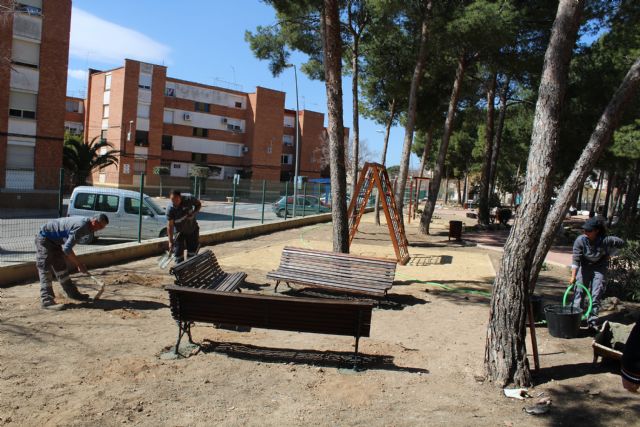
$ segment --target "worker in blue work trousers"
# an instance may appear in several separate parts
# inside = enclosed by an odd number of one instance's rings
[[[193,196],[187,194],[183,194],[178,190],[172,190],[170,194],[170,202],[166,210],[167,226],[167,234],[169,242],[169,251],[174,254],[176,263],[184,262],[184,251],[187,250],[187,258],[191,258],[197,254],[199,247],[199,227],[195,217],[202,207],[200,200]]]
[[[65,293],[69,298],[80,301],[85,301],[89,299],[88,295],[80,292],[70,278],[67,268],[67,260],[77,267],[77,271],[88,274],[86,266],[80,262],[73,250],[76,243],[85,236],[105,228],[110,221],[104,213],[92,218],[77,216],[66,217],[52,220],[43,225],[35,238],[36,252],[36,264],[40,281],[40,292],[42,308],[55,311],[63,309],[64,305],[55,303],[55,296],[52,285],[52,273],[55,275]]]
[[[590,328],[597,328],[599,310],[605,290],[605,278],[610,257],[616,254],[617,249],[622,248],[625,244],[624,240],[614,236],[607,236],[604,222],[600,219],[594,217],[587,220],[582,227],[584,233],[576,239],[573,246],[573,255],[570,284],[581,283],[588,289],[591,294],[593,302],[592,310],[587,320]],[[574,294],[573,307],[582,308],[584,290],[576,285]]]

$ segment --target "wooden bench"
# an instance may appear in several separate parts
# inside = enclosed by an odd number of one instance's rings
[[[186,333],[190,343],[193,343],[190,330],[192,323],[198,322],[290,331],[350,336],[355,337],[354,367],[357,367],[358,344],[361,337],[369,337],[373,304],[368,302],[325,299],[241,294],[183,287],[171,285],[167,287],[169,294],[171,313],[179,328],[175,351],[177,355],[182,336]]]
[[[175,276],[175,285],[185,287],[215,290],[229,292],[236,290],[241,291],[239,287],[243,282],[247,275],[241,272],[235,273],[227,273],[222,270],[215,256],[211,250],[207,250],[171,268],[169,272]]]
[[[275,291],[282,281],[288,285],[292,283],[306,286],[348,293],[376,296],[385,296],[393,284],[397,262],[393,260],[364,257],[346,254],[289,247],[284,247],[278,269],[267,274],[267,278],[276,281]]]

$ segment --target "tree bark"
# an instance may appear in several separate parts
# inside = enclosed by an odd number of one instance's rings
[[[427,159],[432,147],[433,141],[433,129],[434,128],[430,127],[427,132],[427,140],[423,149],[420,168],[419,177],[424,177],[424,173],[426,166]],[[421,189],[422,184],[422,180],[418,180],[416,187],[416,192],[418,200],[416,204],[419,205],[419,196]]]
[[[491,161],[490,184],[490,189],[489,194],[494,193],[497,170],[497,163],[501,146],[503,132],[506,115],[507,100],[510,82],[510,77],[507,77],[503,87],[500,93],[500,103],[501,107],[498,118],[498,123],[493,145]]]
[[[504,247],[504,253],[499,271],[494,282],[485,352],[485,370],[487,378],[502,387],[510,383],[521,386],[530,384],[531,378],[526,351],[525,333],[526,307],[528,303],[528,285],[533,258],[549,205],[553,184],[552,180],[553,164],[559,141],[559,120],[568,83],[569,65],[576,40],[584,1],[560,0],[549,43],[546,51],[536,107],[522,203],[517,217]]]
[[[340,31],[339,0],[324,0],[324,7],[322,13],[322,35],[324,59],[325,83],[327,95],[328,125],[328,133],[330,149],[330,173],[332,200],[333,250],[337,252],[348,253],[349,249],[346,190],[345,151],[344,140],[342,82],[342,48]]]
[[[388,143],[390,135],[390,131],[395,117],[396,111],[396,101],[394,97],[390,104],[389,119],[386,125],[385,135],[384,140],[382,153],[381,158],[381,164],[384,165],[386,164],[386,158],[388,147]],[[380,196],[378,192],[376,192],[375,203],[375,224],[379,226],[380,222],[379,200]]]
[[[640,160],[636,160],[635,163],[634,170],[630,178],[629,189],[627,192],[620,218],[620,223],[630,223],[634,219],[634,215],[640,194]]]
[[[497,73],[493,72],[488,83],[487,90],[487,107],[485,127],[485,146],[483,163],[481,175],[480,192],[478,203],[478,223],[484,226],[488,226],[490,222],[490,200],[492,155],[494,136],[495,97],[495,92],[497,77]]]
[[[590,212],[595,213],[596,209],[596,204],[599,194],[601,190],[601,186],[603,178],[603,171],[599,171],[598,178],[596,188],[593,195],[590,208]]]
[[[611,201],[612,194],[616,179],[616,173],[607,172],[607,186],[604,204],[602,211],[603,216],[608,219],[609,208]]]
[[[359,66],[358,58],[359,52],[359,39],[354,34],[352,66],[352,95],[353,99],[352,103],[353,113],[353,145],[352,174],[353,172],[352,181],[352,192],[355,191],[358,179],[359,159],[359,111],[358,88]]]
[[[584,187],[584,183],[581,184],[583,185],[580,185],[579,193],[577,203],[577,208],[578,210],[582,210],[582,202]]]
[[[459,205],[463,206],[462,196],[461,181],[458,177],[457,179],[457,185],[458,201]]]
[[[533,291],[541,268],[547,253],[552,245],[555,234],[579,188],[585,181],[587,176],[593,169],[599,157],[611,140],[612,135],[625,108],[633,98],[634,94],[640,86],[640,59],[638,59],[630,69],[603,112],[590,137],[589,141],[559,193],[555,203],[549,212],[545,221],[544,228],[540,235],[530,275],[529,287]]]
[[[443,170],[450,138],[453,128],[455,113],[457,109],[459,96],[467,65],[466,53],[462,53],[458,59],[458,63],[444,127],[444,131],[436,163],[434,169],[432,178],[429,183],[429,188],[427,200],[421,216],[419,229],[422,234],[429,234],[429,229],[441,183]]]
[[[396,201],[396,206],[401,219],[403,221],[403,210],[404,196],[409,165],[416,115],[418,91],[423,77],[427,54],[427,47],[429,35],[429,22],[432,5],[432,0],[424,0],[425,11],[421,27],[420,44],[418,56],[412,78],[408,100],[408,107],[406,117],[404,143],[400,163],[400,167],[398,175],[398,183],[395,195]]]

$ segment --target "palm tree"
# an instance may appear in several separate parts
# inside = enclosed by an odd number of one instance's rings
[[[118,164],[118,159],[116,155],[119,150],[114,150],[112,145],[105,140],[98,137],[93,138],[90,142],[84,142],[82,136],[67,134],[65,136],[63,152],[63,166],[72,173],[76,185],[85,185],[88,177],[96,169],[101,170],[109,166]]]

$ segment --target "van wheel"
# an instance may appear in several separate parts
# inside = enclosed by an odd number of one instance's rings
[[[283,218],[285,214],[284,213],[284,209],[281,209],[277,211],[276,214],[278,217]]]
[[[165,228],[160,231],[159,236],[160,238],[167,237],[167,229]]]

